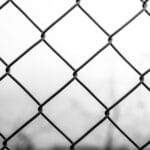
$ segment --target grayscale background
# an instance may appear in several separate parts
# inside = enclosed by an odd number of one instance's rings
[[[150,44],[149,40],[150,32],[150,17],[149,15],[150,7],[149,1],[131,0],[83,0],[79,3],[74,0],[0,0],[0,148],[9,148],[10,150],[23,149],[49,150],[56,149],[69,150],[71,143],[49,122],[40,113],[38,109],[45,101],[55,95],[50,101],[44,104],[42,113],[72,140],[72,144],[76,141],[75,149],[93,150],[125,148],[135,150],[141,147],[145,150],[149,149],[149,145],[145,145],[150,139],[150,94],[149,90],[150,82]],[[106,108],[99,103],[96,98],[104,104],[108,109],[126,95],[125,99],[111,109],[109,116],[105,116]],[[106,117],[106,119],[81,140],[77,142],[81,137],[101,120]],[[39,115],[14,135],[14,133],[34,116],[39,113]],[[117,129],[110,119],[132,140],[131,141]],[[40,103],[38,105],[27,92],[27,91]],[[79,83],[80,80],[91,92],[91,93]],[[68,14],[64,15],[73,5],[74,7]],[[138,87],[127,95],[127,93],[138,85]],[[26,92],[20,87],[19,82],[26,90]],[[91,58],[93,58],[82,67],[81,66]],[[64,87],[70,80],[73,80],[70,84]],[[60,92],[56,92],[63,87],[65,88]],[[72,67],[72,68],[64,62],[67,61]],[[45,30],[45,36],[41,36]],[[7,146],[3,143],[7,140]],[[77,69],[77,77],[75,75]],[[99,52],[96,56],[93,55]]]

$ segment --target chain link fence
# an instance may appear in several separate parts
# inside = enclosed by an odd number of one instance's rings
[[[78,0],[67,10],[58,18],[47,27],[43,30],[36,22],[35,24],[34,18],[30,18],[30,16],[13,0],[7,0],[2,3],[0,7],[0,14],[10,5],[18,11],[18,13],[21,13],[22,17],[25,17],[29,23],[33,25],[33,26],[40,34],[39,39],[30,46],[9,63],[0,55],[0,61],[5,67],[5,73],[0,74],[0,81],[1,83],[8,78],[17,84],[32,100],[36,104],[37,108],[36,113],[28,120],[18,128],[9,135],[7,137],[0,128],[0,136],[2,140],[2,145],[1,150],[7,150],[11,149],[9,146],[9,142],[18,134],[25,128],[28,126],[38,118],[41,117],[45,119],[51,126],[57,130],[59,134],[63,136],[70,144],[70,148],[69,146],[68,149],[72,150],[76,149],[79,143],[91,134],[97,128],[103,125],[106,121],[110,122],[112,126],[118,130],[128,141],[128,142],[132,144],[134,148],[138,150],[142,150],[146,149],[149,145],[150,141],[146,141],[141,146],[125,132],[116,122],[111,116],[112,111],[119,106],[124,103],[125,103],[127,98],[135,91],[141,86],[145,88],[149,93],[150,88],[145,79],[149,73],[150,69],[147,69],[143,72],[139,71],[138,67],[137,67],[130,62],[126,56],[122,54],[121,50],[117,47],[117,43],[114,42],[114,38],[121,32],[126,29],[129,25],[133,24],[134,21],[142,15],[150,16],[150,12],[148,10],[148,0],[136,1],[140,3],[141,8],[135,15],[130,17],[123,25],[118,28],[111,34],[105,29],[105,26],[101,26],[88,11],[84,9],[84,5],[82,5],[82,1]],[[97,28],[107,37],[107,42],[102,46],[77,68],[65,57],[60,53],[61,52],[53,47],[47,39],[46,37],[49,31],[50,31],[66,17],[72,12],[76,9],[77,7],[92,23]],[[79,139],[74,140],[69,136],[62,129],[47,116],[44,110],[47,105],[51,105],[51,102],[56,100],[54,99],[73,83],[75,82],[84,89],[93,100],[97,102],[97,107],[103,107],[104,111],[103,110],[104,117],[103,117],[91,126],[89,130],[88,130],[78,138]],[[26,55],[30,55],[31,51],[35,51],[36,47],[41,44],[42,42],[49,50],[49,51],[65,64],[66,68],[69,68],[72,73],[72,77],[64,84],[57,89],[50,97],[42,102],[36,98],[32,92],[17,78],[13,72],[13,68],[18,62],[18,65]],[[95,94],[95,92],[79,78],[79,73],[86,67],[96,59],[96,58],[104,53],[108,47],[111,47],[115,53],[120,57],[117,58],[122,60],[138,75],[139,81],[129,90],[124,94],[119,97],[119,99],[114,102],[109,106]],[[110,144],[112,140],[108,140],[107,149],[111,149]],[[56,69],[55,66],[55,61],[54,64],[54,70]],[[3,113],[7,113],[5,110],[5,108]],[[108,14],[111,13],[108,9]],[[36,79],[37,74],[34,74]],[[79,42],[74,44],[80,44]],[[98,69],[101,70],[100,66]],[[80,33],[77,34],[80,36]],[[1,43],[4,41],[0,41]],[[49,71],[53,72],[53,70]],[[11,23],[10,26],[11,29]]]

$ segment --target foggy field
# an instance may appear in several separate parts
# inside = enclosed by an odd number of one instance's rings
[[[75,150],[146,150],[150,149],[150,145],[145,145],[150,139],[150,50],[150,18],[149,14],[150,10],[150,5],[148,1],[132,0],[127,0],[123,1],[117,0],[83,0],[79,3],[74,0],[18,0],[10,1],[0,0],[0,149],[5,150],[8,148],[11,150],[74,150],[69,147],[74,146]]]

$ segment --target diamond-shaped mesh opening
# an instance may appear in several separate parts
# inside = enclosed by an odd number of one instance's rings
[[[94,2],[90,0],[83,0],[82,2],[82,6],[97,20],[99,24],[105,28],[105,29],[111,33],[112,33],[121,26],[134,15],[141,9],[140,1],[139,3],[137,0],[131,0],[133,1],[127,0],[126,1],[114,0],[112,1],[106,0],[101,3],[101,1],[97,0],[94,1]],[[104,13],[105,15],[105,16],[103,15]]]
[[[0,52],[0,56],[4,59],[9,63],[14,60],[14,59],[28,48],[33,43],[39,39],[39,34],[35,28],[33,26],[17,9],[10,3],[8,4],[7,4],[1,12],[0,15],[0,34],[1,32],[0,37],[0,45],[1,49]]]
[[[0,124],[1,132],[6,136],[10,135],[15,130],[25,122],[35,113],[36,109],[36,105],[30,97],[16,84],[13,80],[8,77],[7,77],[1,82],[0,87],[0,98],[1,96],[0,103],[0,118],[1,122]]]
[[[66,133],[74,139],[76,139],[82,134],[88,130],[91,126],[97,122],[100,119],[105,115],[103,114],[104,110],[103,108],[82,86],[78,84],[80,83],[74,82],[70,85],[55,98],[50,101],[45,107],[44,111],[47,116],[51,119]]]
[[[105,44],[107,36],[98,28],[95,25],[79,8],[76,8],[62,20],[54,27],[49,31],[47,33],[47,41],[56,49],[57,49],[60,54],[71,63],[74,67],[78,67],[87,59]]]
[[[25,56],[16,63],[12,68],[12,72],[21,83],[41,102],[44,101],[54,93],[70,79],[72,75],[72,70],[57,56],[53,53],[51,49],[47,47],[44,43],[40,43]],[[38,79],[40,78],[41,80]]]
[[[144,13],[143,13],[135,20],[123,30],[115,36],[114,41],[114,42],[116,46],[125,57],[129,59],[128,60],[142,72],[144,72],[149,68],[150,58],[149,60],[150,55],[149,51],[150,47],[149,40],[150,28],[149,30],[150,21],[148,16]]]
[[[23,146],[29,147],[35,149],[47,149],[45,148],[52,149],[55,145],[60,146],[58,145],[63,145],[67,147],[69,147],[69,144],[67,140],[65,140],[63,136],[49,123],[41,116],[39,116],[36,118],[16,135],[16,137],[11,139],[10,146],[11,147],[18,147],[23,148]],[[23,144],[20,143],[23,142]]]
[[[102,101],[108,106],[112,105],[115,102],[134,86],[138,81],[138,77],[137,75],[129,65],[128,66],[110,46],[103,51],[94,59],[82,69],[79,73],[79,77],[95,94]]]
[[[143,145],[146,142],[150,140],[149,137],[149,131],[150,133],[149,126],[150,122],[149,117],[148,118],[150,112],[149,111],[150,104],[149,103],[149,98],[150,94],[149,91],[142,86],[140,86],[130,95],[123,101],[114,108],[113,110],[114,112],[117,108],[118,110],[118,119],[115,121],[124,132],[139,145]]]

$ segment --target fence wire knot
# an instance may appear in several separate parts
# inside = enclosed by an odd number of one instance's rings
[[[41,104],[38,109],[38,112],[41,113],[43,112],[43,106]]]
[[[7,66],[5,70],[7,74],[10,73],[10,69],[11,70],[9,66]]]

